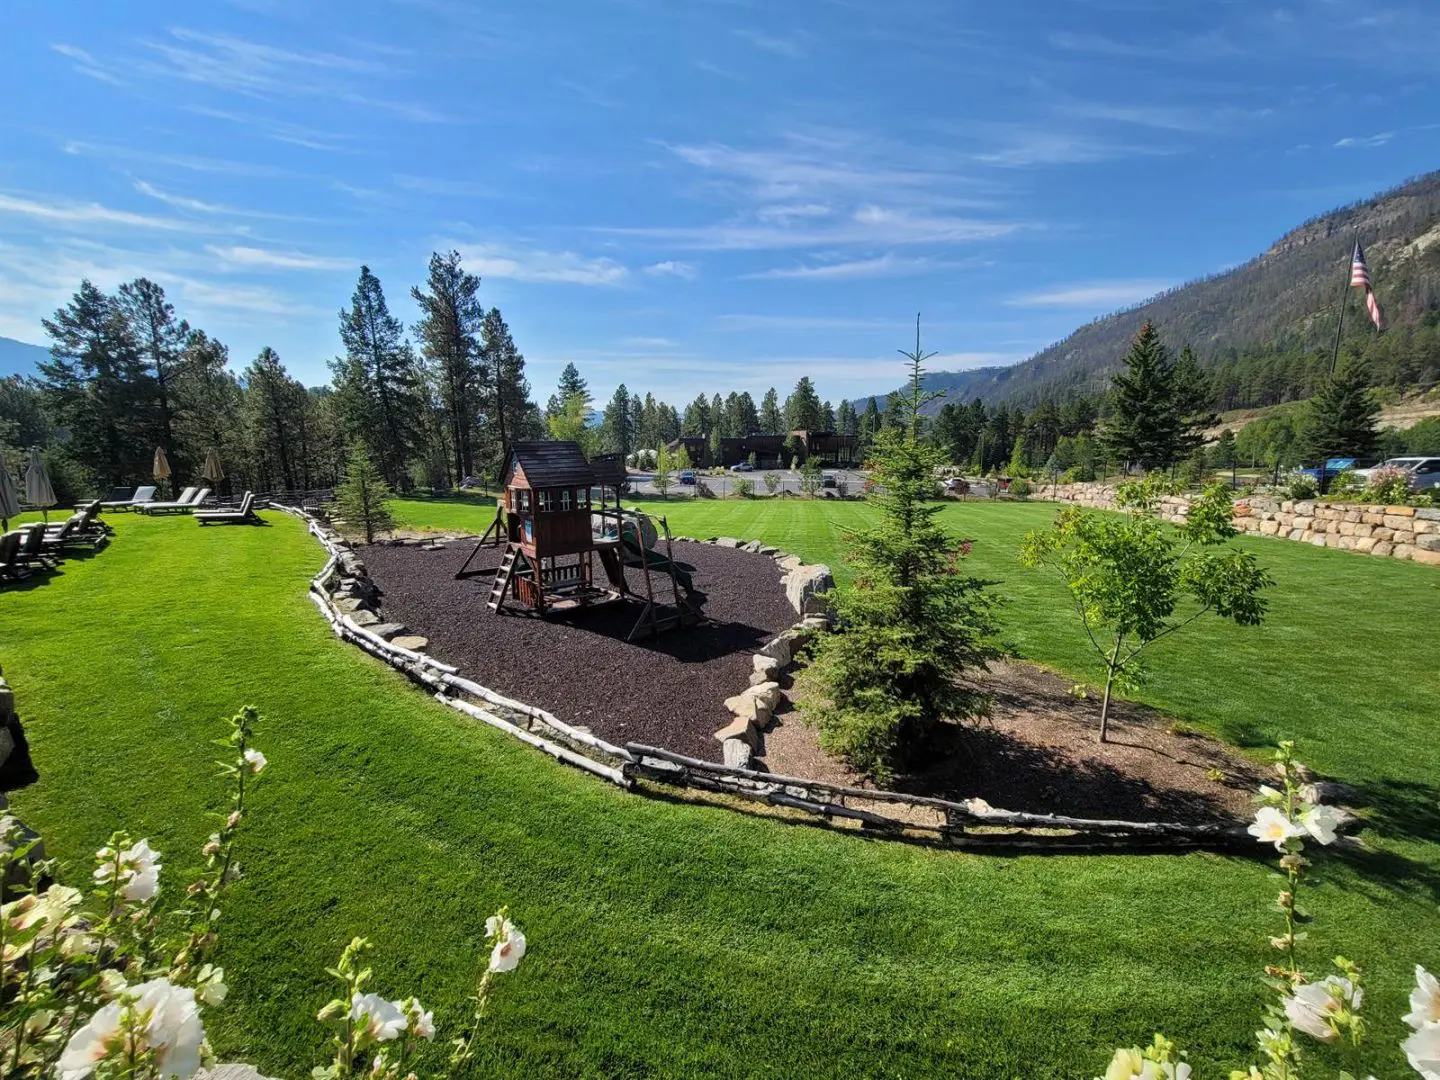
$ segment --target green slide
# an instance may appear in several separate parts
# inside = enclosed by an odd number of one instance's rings
[[[671,561],[659,552],[653,549],[646,550],[642,559],[641,549],[633,531],[624,531],[620,539],[619,552],[624,565],[637,568],[647,564],[651,570],[662,573],[668,572],[672,567]],[[673,566],[674,573],[678,582],[688,595],[694,591],[692,574],[678,566]]]

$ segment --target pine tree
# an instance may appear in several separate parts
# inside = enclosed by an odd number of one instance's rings
[[[758,418],[759,433],[769,435],[779,435],[785,433],[785,421],[778,402],[778,395],[774,387],[768,389],[762,400]]]
[[[1368,389],[1369,373],[1367,364],[1348,354],[1338,366],[1333,376],[1324,382],[1308,402],[1302,430],[1302,444],[1307,459],[1320,464],[1332,457],[1368,457],[1374,454],[1378,437],[1375,423],[1381,409]]]
[[[261,464],[261,472],[268,480],[277,476],[285,491],[298,490],[299,453],[308,397],[304,387],[289,376],[275,351],[266,346],[244,373],[246,394],[245,403],[253,446]]]
[[[1213,392],[1208,379],[1200,369],[1192,349],[1186,344],[1172,371],[1172,398],[1177,421],[1172,463],[1191,457],[1205,442],[1204,432],[1219,421],[1213,407]]]
[[[821,402],[809,377],[804,375],[798,382],[785,404],[785,420],[789,430],[818,431],[822,429],[823,409]]]
[[[1147,470],[1167,467],[1174,462],[1179,422],[1174,395],[1173,368],[1164,345],[1152,323],[1146,322],[1138,333],[1124,359],[1125,370],[1112,377],[1112,413],[1103,433],[1105,445],[1118,460],[1139,465]]]
[[[842,400],[836,415],[837,430],[841,434],[853,436],[858,435],[858,418],[853,406],[848,400]]]
[[[348,527],[362,530],[368,543],[373,543],[376,533],[393,529],[394,523],[390,505],[392,494],[383,477],[371,461],[362,444],[357,442],[351,447],[344,481],[335,490],[336,507]]]
[[[459,252],[453,250],[444,255],[431,253],[425,290],[414,287],[410,292],[422,315],[413,327],[439,400],[454,479],[457,483],[474,471],[473,437],[481,378],[479,337],[484,316],[478,297],[481,278],[462,269]]]
[[[1239,459],[1235,437],[1230,428],[1225,428],[1220,433],[1212,452],[1212,456],[1215,468],[1231,470],[1232,488],[1235,484],[1236,478],[1235,472]]]
[[[709,402],[702,392],[686,407],[682,425],[682,435],[696,437],[707,437],[712,425]]]
[[[630,413],[631,399],[625,384],[620,383],[603,413],[602,429],[604,446],[608,452],[618,452],[623,458],[628,456],[633,446],[633,420]]]
[[[516,347],[509,329],[498,309],[492,307],[485,315],[481,326],[482,394],[480,438],[484,445],[486,468],[497,474],[507,460],[511,444],[516,440],[541,437],[543,426],[538,410],[530,399],[530,385],[524,374],[526,360]]]
[[[568,362],[563,370],[559,379],[556,393],[550,396],[546,409],[546,419],[563,411],[568,400],[577,395],[583,398],[587,403],[591,401],[586,380],[582,378],[573,362]]]
[[[154,400],[153,380],[148,376],[126,319],[113,302],[86,279],[67,305],[42,323],[52,340],[51,361],[39,363],[44,398],[58,426],[69,428],[71,456],[84,468],[112,485],[150,474],[151,457],[149,407]]]
[[[380,281],[363,265],[349,311],[340,312],[340,333],[347,355],[334,363],[336,390],[342,394],[350,436],[366,443],[377,466],[390,484],[398,484],[407,480],[405,465],[417,445],[421,423],[416,362],[400,320],[390,315]]]
[[[127,321],[131,337],[147,369],[148,379],[154,388],[157,444],[164,449],[175,477],[189,475],[192,463],[183,458],[175,434],[179,384],[184,375],[184,361],[186,345],[191,333],[188,323],[176,319],[174,307],[167,300],[162,287],[142,277],[121,286],[115,302],[117,310]]]
[[[935,471],[944,461],[935,448],[916,436],[917,421],[878,434],[871,452],[880,493],[871,497],[880,512],[877,524],[852,534],[849,561],[855,581],[830,596],[838,618],[836,632],[817,637],[813,662],[801,677],[818,691],[804,707],[818,723],[822,745],[877,781],[888,781],[896,770],[921,763],[942,721],[962,721],[985,714],[989,699],[962,678],[1000,654],[993,644],[995,599],[981,581],[959,570],[969,546],[946,531],[936,518],[943,507],[935,501]],[[916,345],[905,409],[914,419],[927,400],[923,391],[923,354]]]
[[[834,432],[838,431],[838,424],[836,412],[831,402],[827,400],[822,404],[821,422],[822,429],[829,432]]]

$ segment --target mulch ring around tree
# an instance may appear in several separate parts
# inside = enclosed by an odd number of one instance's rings
[[[947,728],[928,767],[895,777],[892,790],[958,800],[977,797],[1000,809],[1096,818],[1197,823],[1247,819],[1254,814],[1256,788],[1275,779],[1266,769],[1219,742],[1194,732],[1165,714],[1133,702],[1112,702],[1108,742],[1098,743],[1100,699],[1074,697],[1072,682],[1025,662],[1010,660],[991,664],[991,671],[973,681],[994,696],[991,716],[972,724]],[[782,774],[857,786],[871,786],[821,750],[815,731],[793,710],[781,714],[757,750],[758,767]]]
[[[459,668],[461,674],[507,696],[546,709],[568,724],[583,726],[612,743],[641,742],[709,760],[721,760],[721,747],[712,735],[733,720],[723,701],[748,687],[754,651],[798,619],[780,583],[780,567],[768,556],[694,543],[674,543],[675,562],[691,572],[706,622],[633,643],[625,641],[642,608],[634,601],[603,604],[542,619],[511,607],[496,615],[484,607],[494,579],[489,574],[457,581],[454,577],[475,542],[459,541],[437,548],[381,544],[357,548],[381,594],[379,615],[429,639],[427,653]],[[476,556],[469,569],[494,569],[502,559],[503,548],[486,548]],[[651,572],[657,599],[670,600],[672,592],[669,576]],[[644,574],[638,569],[625,570],[630,590],[645,595]],[[595,575],[604,581],[597,558]]]

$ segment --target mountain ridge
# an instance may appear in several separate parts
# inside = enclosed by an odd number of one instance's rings
[[[1407,332],[1418,326],[1434,326],[1440,313],[1440,170],[1411,179],[1369,198],[1315,216],[1285,233],[1262,252],[1236,267],[1179,285],[1145,301],[1094,320],[1015,365],[928,374],[927,389],[946,389],[949,402],[967,402],[978,395],[990,405],[1005,403],[1030,407],[1042,400],[1105,390],[1131,339],[1145,321],[1152,321],[1174,353],[1188,343],[1204,367],[1245,351],[1328,348],[1335,332],[1336,300],[1355,236],[1362,241],[1388,329]],[[1351,297],[1346,342],[1353,342],[1370,325]],[[882,406],[889,391],[874,395]],[[942,402],[933,402],[926,411],[935,412]],[[862,410],[869,396],[855,400]]]
[[[5,337],[0,337],[0,378],[18,374],[23,376],[38,374],[37,364],[41,361],[50,359],[50,352],[48,348]]]

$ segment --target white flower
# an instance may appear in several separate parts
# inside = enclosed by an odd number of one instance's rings
[[[352,997],[351,1019],[362,1026],[364,1035],[371,1041],[382,1042],[393,1040],[406,1030],[407,1024],[405,1015],[397,1005],[373,993],[357,994]]]
[[[263,753],[252,748],[245,750],[243,756],[245,761],[250,767],[253,774],[258,774],[267,766],[267,759]]]
[[[1333,1043],[1338,1037],[1338,1030],[1329,1022],[1347,1009],[1358,1009],[1363,999],[1363,990],[1356,988],[1349,980],[1339,976],[1329,976],[1323,981],[1300,985],[1285,1002],[1285,1014],[1294,1027],[1323,1043]]]
[[[1300,821],[1304,830],[1323,845],[1329,845],[1336,840],[1336,830],[1344,819],[1335,808],[1322,804],[1308,805],[1301,813]]]
[[[1132,1080],[1140,1074],[1145,1065],[1141,1052],[1138,1048],[1121,1048],[1116,1050],[1111,1062],[1102,1080]]]
[[[158,889],[158,877],[161,866],[158,853],[151,848],[147,840],[143,839],[136,844],[118,852],[120,896],[127,900],[143,902],[153,898]],[[116,852],[107,846],[96,853],[99,864],[93,875],[96,882],[106,886],[115,882]]]
[[[1419,1029],[1401,1045],[1411,1066],[1426,1080],[1440,1080],[1440,1023],[1430,1023]]]
[[[127,1027],[137,1023],[141,1026],[139,1051],[155,1050],[156,1071],[160,1080],[172,1077],[187,1080],[200,1068],[200,1048],[204,1037],[193,990],[171,984],[168,979],[160,978],[136,986],[127,991],[123,1000],[104,1005],[71,1037],[58,1063],[61,1080],[83,1080],[100,1061],[125,1048]],[[127,1011],[135,1019],[126,1019]]]
[[[1259,797],[1262,802],[1273,805],[1282,805],[1284,801],[1285,797],[1284,793],[1269,785],[1261,785],[1259,788]]]
[[[1287,815],[1275,807],[1263,806],[1257,812],[1254,821],[1247,831],[1262,843],[1272,843],[1277,850],[1283,851],[1288,840],[1304,833],[1303,829],[1291,821]]]
[[[429,1040],[433,1040],[435,1032],[433,1020],[433,1011],[425,1011],[418,999],[411,998],[406,1001],[394,1003],[406,1014],[409,1025],[409,1031],[412,1036]]]
[[[1416,986],[1409,998],[1411,1012],[1403,1017],[1404,1021],[1418,1031],[1430,1024],[1440,1024],[1440,980],[1417,964],[1416,969]]]
[[[526,937],[510,921],[507,917],[496,915],[488,918],[486,924],[486,935],[495,940],[489,963],[490,970],[497,973],[502,973],[514,970],[526,952]]]

